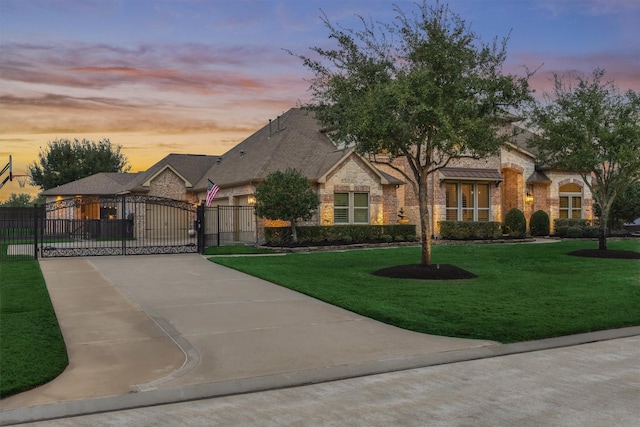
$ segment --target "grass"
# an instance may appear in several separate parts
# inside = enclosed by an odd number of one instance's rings
[[[66,349],[41,271],[36,261],[0,261],[0,398],[25,391],[50,381],[61,373],[68,364]]]
[[[505,343],[516,342],[636,325],[640,325],[640,261],[633,260],[583,258],[566,255],[573,250],[593,247],[594,242],[568,241],[560,243],[434,246],[433,262],[453,264],[477,274],[479,278],[462,281],[426,281],[389,279],[372,275],[373,271],[388,266],[417,263],[420,256],[419,248],[407,248],[296,254],[277,257],[251,257],[211,258],[215,262],[251,274],[376,320],[418,332],[447,336],[493,340]],[[608,248],[640,251],[640,242],[630,240],[608,242]]]

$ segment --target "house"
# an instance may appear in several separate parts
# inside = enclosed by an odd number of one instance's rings
[[[491,221],[504,222],[504,218],[509,210],[516,208],[523,212],[528,222],[532,214],[539,209],[549,214],[552,228],[554,220],[560,218],[593,219],[593,199],[590,191],[578,174],[546,167],[539,165],[537,161],[537,151],[528,144],[534,135],[512,123],[507,123],[504,129],[512,135],[509,142],[501,147],[498,154],[480,159],[468,158],[456,159],[429,177],[428,186],[428,205],[432,216],[431,233],[435,236],[439,235],[439,222],[447,220],[462,221]],[[410,186],[405,186],[398,189],[398,197],[402,202],[406,214],[416,222],[415,218],[419,218],[418,202]],[[395,165],[411,174],[407,164],[400,160]],[[376,165],[391,174],[395,172],[390,168],[386,169],[380,164]]]
[[[219,156],[170,154],[144,172],[134,174],[118,173],[97,174],[44,192],[48,202],[76,196],[84,198],[118,194],[135,194],[170,198],[195,205],[204,202],[210,179],[220,187],[212,205],[219,206],[249,206],[253,204],[255,188],[270,172],[293,168],[305,175],[319,196],[320,204],[317,215],[308,223],[322,225],[349,224],[391,224],[397,221],[399,212],[402,208],[412,223],[419,224],[418,203],[411,185],[407,185],[402,174],[388,166],[373,163],[350,148],[336,146],[309,110],[292,108],[263,127],[227,152]],[[592,197],[579,176],[568,172],[542,168],[536,164],[536,152],[526,144],[532,135],[523,130],[499,151],[498,155],[480,159],[460,159],[430,176],[428,204],[433,217],[431,233],[438,236],[438,221],[447,220],[474,221],[502,221],[511,208],[522,209],[527,220],[535,210],[543,209],[552,218],[592,218]],[[94,207],[75,214],[89,217],[122,216],[117,211]],[[260,241],[264,225],[286,225],[271,221],[257,221],[250,228]],[[398,167],[409,167],[398,162]]]

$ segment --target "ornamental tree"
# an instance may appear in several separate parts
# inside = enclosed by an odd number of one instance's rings
[[[421,265],[431,265],[431,222],[428,201],[428,177],[453,161],[465,157],[479,158],[496,153],[509,136],[500,130],[506,112],[531,98],[527,78],[504,74],[502,68],[506,55],[507,38],[489,43],[483,43],[462,18],[438,2],[432,6],[423,1],[412,14],[406,14],[396,5],[397,16],[392,23],[374,23],[360,17],[362,30],[347,29],[332,25],[325,15],[323,20],[335,48],[314,47],[312,56],[297,55],[314,74],[310,88],[313,98],[310,105],[335,141],[354,146],[358,153],[368,155],[373,162],[387,164],[403,175],[411,185],[418,199],[422,242]],[[399,165],[406,161],[409,172]]]
[[[85,139],[81,140],[57,139],[48,143],[46,148],[41,150],[39,154],[39,161],[28,166],[28,174],[33,184],[45,190],[77,180],[101,172],[126,172],[131,169],[127,164],[127,157],[120,153],[121,145],[113,146],[108,138],[96,142]]]
[[[590,78],[577,77],[577,85],[573,87],[556,74],[553,96],[545,94],[543,101],[534,104],[529,115],[530,123],[541,132],[531,142],[539,151],[540,161],[546,165],[579,173],[585,184],[591,191],[598,208],[596,212],[600,219],[599,250],[606,250],[609,218],[613,201],[640,179],[640,94],[631,90],[621,94],[613,83],[602,81],[606,71],[596,68]]]
[[[305,221],[311,219],[319,205],[319,197],[313,190],[307,178],[295,169],[288,168],[285,172],[277,171],[269,173],[264,181],[256,186],[255,195],[256,201],[255,205],[256,215],[271,220],[280,220],[289,221],[291,225],[292,241],[297,243],[296,221],[301,220]]]

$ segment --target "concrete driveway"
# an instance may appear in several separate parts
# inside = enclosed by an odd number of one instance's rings
[[[70,353],[70,365],[61,376],[47,385],[3,400],[2,407],[6,419],[38,420],[65,410],[67,415],[105,409],[97,398],[113,397],[106,406],[111,409],[319,382],[429,365],[464,358],[479,357],[468,350],[483,349],[485,356],[499,346],[493,342],[440,337],[411,332],[374,321],[256,278],[215,264],[199,255],[178,255],[106,257],[41,260],[41,266]],[[61,403],[80,402],[74,406],[54,406]]]

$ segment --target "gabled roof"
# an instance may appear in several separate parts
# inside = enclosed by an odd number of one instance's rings
[[[166,156],[143,173],[140,180],[138,180],[136,190],[140,190],[140,187],[148,187],[151,181],[167,169],[171,170],[175,174],[184,181],[187,188],[192,188],[196,183],[200,181],[219,156],[202,155],[192,154],[177,154],[173,153]]]
[[[204,174],[219,156],[194,155],[190,154],[169,154],[146,171],[137,173],[98,173],[45,191],[41,194],[46,196],[97,195],[108,195],[128,193],[132,191],[140,192],[147,191],[151,181],[168,168],[184,181],[187,188],[191,187],[201,179]]]
[[[183,180],[186,188],[191,191],[205,191],[208,187],[208,178],[223,188],[245,183],[257,183],[263,181],[269,173],[290,168],[296,169],[312,182],[319,182],[333,169],[349,156],[356,155],[353,149],[336,147],[323,130],[312,112],[299,108],[292,108],[256,132],[221,156],[182,154],[170,154],[161,160],[146,171],[135,174],[121,173],[101,173],[45,191],[43,195],[101,195],[148,191],[151,181],[166,170],[170,170]],[[379,170],[365,159],[361,157],[365,164],[379,177],[382,184],[405,184],[401,180]]]
[[[269,173],[290,168],[296,169],[312,182],[318,182],[330,169],[334,167],[348,154],[350,150],[337,148],[322,129],[313,112],[299,108],[292,108],[253,134],[220,157],[196,185],[194,190],[206,190],[209,178],[221,187],[238,185],[244,183],[257,183],[264,180]],[[391,178],[367,163],[380,177]]]
[[[534,133],[524,128],[511,124],[510,126],[510,130],[513,134],[510,141],[510,145],[522,152],[523,152],[531,157],[536,158],[538,154],[538,150],[534,147],[530,146],[529,143],[535,135]]]
[[[397,178],[378,169],[374,166],[364,157],[359,158],[379,177],[380,181],[383,185],[388,184],[396,184],[398,185],[405,184],[404,181]],[[343,157],[340,159],[324,172],[322,176],[316,180],[321,183],[325,183],[327,178],[329,174],[339,167],[340,164],[350,156],[355,155],[355,148],[350,148],[346,150],[343,150]]]
[[[52,196],[99,195],[109,195],[120,194],[127,191],[127,188],[135,184],[141,173],[99,173],[44,191],[41,195],[48,196]]]

